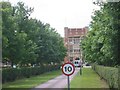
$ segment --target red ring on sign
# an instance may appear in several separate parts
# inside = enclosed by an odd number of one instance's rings
[[[68,62],[66,63],[65,62],[62,66],[62,73],[65,74],[67,76],[69,76],[73,74],[75,70],[75,67],[72,63]],[[64,73],[63,68],[66,64],[68,64],[72,65],[73,67],[73,72],[70,74],[68,74]]]

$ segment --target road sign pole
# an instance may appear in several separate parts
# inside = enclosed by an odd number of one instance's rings
[[[70,90],[70,84],[69,75],[68,78],[68,90]]]
[[[80,66],[80,75],[82,75],[82,66]]]
[[[62,69],[63,75],[64,73],[67,77],[68,86],[68,90],[70,90],[70,77],[69,76],[73,74],[75,70],[75,68],[73,64],[71,63],[66,63],[62,65]]]

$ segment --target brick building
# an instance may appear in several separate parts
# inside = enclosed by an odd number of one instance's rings
[[[65,62],[70,61],[72,61],[76,59],[77,58],[83,59],[82,58],[82,52],[80,48],[80,43],[81,39],[85,37],[88,31],[88,27],[80,28],[71,28],[65,27],[64,30],[65,35],[64,39],[64,43],[67,49],[67,55],[64,60]]]

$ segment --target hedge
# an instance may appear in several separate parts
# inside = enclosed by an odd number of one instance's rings
[[[60,65],[50,65],[46,66],[43,66],[39,67],[41,66],[37,67],[30,67],[16,68],[7,68],[2,70],[2,83],[13,81],[17,79],[26,78],[28,78],[32,76],[39,75],[43,73],[55,70],[60,69]]]
[[[118,68],[110,67],[103,66],[94,64],[92,64],[92,68],[94,69],[97,74],[98,72],[98,74],[101,78],[102,79],[106,80],[106,81],[108,84],[111,90],[112,89],[119,89],[117,88],[120,87],[119,85],[118,87],[118,83],[119,83],[118,76],[119,76],[118,73]]]

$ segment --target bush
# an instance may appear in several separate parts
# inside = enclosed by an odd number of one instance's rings
[[[59,65],[55,66],[57,65],[50,65],[48,66],[34,67],[30,67],[16,68],[7,68],[2,70],[2,81],[3,83],[16,80],[17,79],[25,78],[29,78],[31,76],[39,75],[43,73],[55,70],[59,69],[60,66]]]
[[[111,67],[107,67],[94,64],[93,63],[92,67],[95,71],[97,74],[98,72],[98,74],[101,78],[102,79],[106,80],[106,81],[111,89],[116,88],[114,89],[118,89],[118,75],[119,77],[118,72],[118,68]]]

